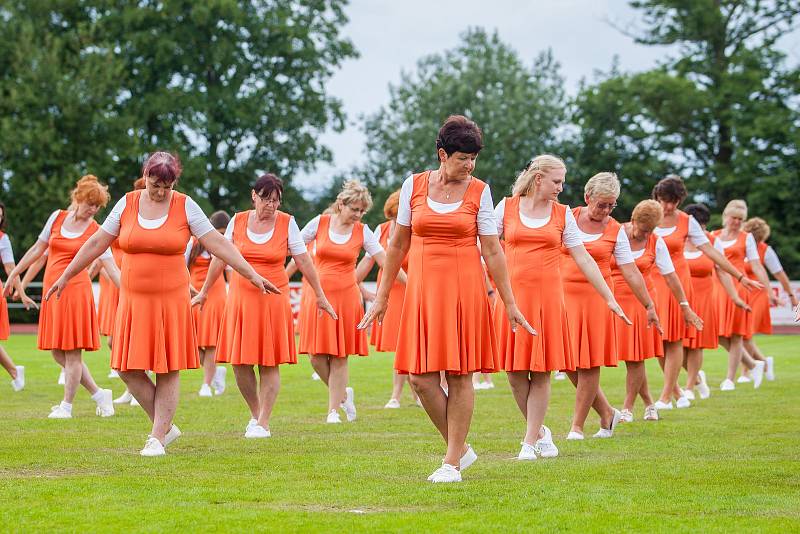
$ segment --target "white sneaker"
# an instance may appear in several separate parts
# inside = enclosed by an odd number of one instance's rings
[[[651,421],[655,421],[659,420],[658,411],[653,403],[645,408],[644,420]]]
[[[570,431],[565,439],[570,440],[584,440],[584,436],[582,433],[574,431]]]
[[[341,406],[344,410],[346,415],[347,421],[350,422],[355,421],[357,416],[356,408],[354,402],[354,391],[352,387],[346,387],[346,398]]]
[[[152,457],[161,456],[165,455],[165,451],[164,447],[160,441],[156,438],[149,436],[145,444],[144,448],[140,451],[140,455],[146,457]]]
[[[60,405],[53,406],[48,418],[53,419],[67,419],[72,418],[71,411],[68,411]]]
[[[317,372],[313,372],[311,376],[311,379],[315,381],[317,381],[321,380],[321,379]]]
[[[611,438],[615,429],[619,423],[621,419],[621,413],[618,409],[614,409],[612,420],[610,424],[609,428],[600,428],[597,433],[594,434],[593,437],[598,438]]]
[[[705,372],[701,369],[698,373],[699,382],[696,386],[701,399],[706,399],[710,397],[710,389],[707,383]]]
[[[751,371],[754,389],[758,389],[761,385],[764,377],[764,373],[766,362],[764,361],[755,361],[755,367]]]
[[[744,383],[749,383],[752,381],[751,378],[745,375],[740,375],[736,381],[736,382],[741,384]]]
[[[115,404],[129,404],[133,398],[132,394],[126,389],[124,393],[119,397],[118,398],[113,400],[114,405]]]
[[[467,444],[467,449],[463,456],[460,458],[459,465],[461,471],[463,471],[470,467],[478,458],[471,445]]]
[[[565,380],[567,377],[565,372],[564,372],[558,371],[553,375],[554,380],[560,380],[558,381]]]
[[[101,389],[103,395],[101,399],[97,401],[96,414],[101,417],[110,417],[115,414],[112,391],[109,389]]]
[[[775,381],[774,366],[774,357],[766,357],[766,365],[765,378],[769,381]]]
[[[484,389],[491,389],[495,388],[495,386],[494,382],[484,382],[485,386]]]
[[[223,394],[226,388],[226,383],[227,367],[223,366],[218,366],[215,371],[215,373],[211,383],[211,385],[214,389],[214,394],[219,395]]]
[[[211,388],[209,385],[204,383],[205,384],[202,384],[198,394],[201,397],[212,397],[213,395]]]
[[[679,409],[687,408],[691,406],[691,403],[689,399],[685,396],[681,396],[676,402],[675,406]]]
[[[544,458],[553,458],[558,456],[559,452],[553,441],[551,430],[546,426],[542,424],[543,437],[539,438],[534,445],[535,448],[539,455]]]
[[[733,381],[729,379],[725,379],[720,385],[720,390],[723,391],[731,391],[735,390],[735,385]]]
[[[109,371],[108,378],[110,379],[119,378],[118,370],[112,369]]]
[[[136,398],[132,396],[131,395],[130,406],[132,406],[136,407],[140,406],[140,404]]]
[[[462,480],[460,471],[454,466],[443,463],[441,467],[434,472],[430,477],[430,481],[434,483],[440,483],[461,482]]]
[[[654,403],[654,407],[657,411],[666,410],[672,410],[673,408],[672,401],[666,402],[666,403],[659,400],[658,400]]]
[[[65,373],[63,368],[62,368],[59,375],[58,380],[58,385],[65,385]]]
[[[592,436],[595,438],[609,438],[613,437],[613,433],[610,429],[601,428]]]
[[[17,377],[10,382],[14,391],[20,391],[24,388],[25,384],[25,370],[24,366],[16,366]]]
[[[487,383],[485,382],[474,382],[473,385],[473,389],[476,390],[480,390],[487,389]]]
[[[342,422],[340,418],[340,416],[337,410],[331,410],[329,414],[328,413],[326,422],[332,424],[337,424]]]
[[[388,409],[396,409],[401,407],[399,400],[395,399],[390,399],[383,408]]]
[[[626,409],[622,409],[620,413],[621,413],[620,422],[633,422],[634,418],[633,415],[631,411]]]
[[[271,437],[271,432],[260,425],[257,424],[247,429],[245,433],[245,438],[267,438]]]
[[[177,426],[173,424],[168,432],[165,436],[164,447],[167,447],[176,440],[182,435],[182,433]]]
[[[257,425],[258,424],[257,419],[253,418],[250,418],[246,427],[245,433],[250,430],[250,428]]]
[[[518,460],[535,460],[537,459],[535,446],[528,444],[524,442],[521,442],[521,449],[518,455]]]
[[[682,389],[683,396],[685,396],[688,400],[693,401],[696,399],[695,396],[694,391],[690,389],[684,389],[683,391]]]

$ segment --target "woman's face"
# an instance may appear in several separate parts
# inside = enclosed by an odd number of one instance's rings
[[[674,214],[678,207],[680,203],[672,200],[664,200],[659,198],[658,201],[662,208],[664,216],[669,216]]]
[[[82,202],[78,203],[75,211],[75,218],[80,220],[84,220],[93,218],[100,209],[99,205]]]
[[[725,215],[724,218],[724,225],[726,229],[732,232],[739,232],[743,223],[743,218],[736,215]]]
[[[281,201],[280,196],[277,190],[274,190],[265,197],[260,196],[255,190],[251,190],[251,194],[256,213],[259,218],[270,218],[274,216],[280,205]]]
[[[536,176],[535,180],[537,188],[543,199],[552,201],[556,201],[559,195],[563,190],[565,182],[566,172],[566,168],[558,168],[549,170]]]
[[[594,221],[600,222],[605,220],[617,206],[616,201],[618,197],[597,195],[591,197],[587,195],[585,199],[589,216]]]
[[[150,199],[155,202],[162,202],[169,198],[170,193],[173,189],[174,183],[167,184],[162,181],[158,181],[158,178],[147,176],[145,179],[145,187]]]
[[[474,170],[477,157],[477,154],[470,154],[457,151],[448,156],[444,149],[439,149],[439,155],[441,164],[445,167],[446,175],[451,179],[465,179],[469,177]]]
[[[344,222],[352,224],[359,222],[368,209],[364,202],[354,201],[346,204],[344,203],[341,204],[340,216]]]

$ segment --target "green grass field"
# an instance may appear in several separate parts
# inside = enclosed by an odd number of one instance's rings
[[[182,397],[176,419],[184,434],[162,458],[148,459],[138,456],[150,425],[140,408],[121,407],[114,418],[102,419],[94,415],[94,404],[83,389],[76,397],[73,420],[47,420],[49,407],[61,400],[61,387],[56,384],[58,369],[48,354],[35,351],[35,337],[18,335],[4,344],[18,365],[25,365],[28,383],[24,392],[14,393],[4,378],[0,393],[0,530],[5,531],[307,531],[536,531],[540,530],[623,531],[796,531],[800,529],[800,337],[778,336],[758,339],[767,353],[776,356],[777,380],[754,390],[747,384],[723,395],[716,387],[722,377],[725,356],[717,350],[707,354],[705,368],[714,387],[711,398],[686,410],[666,412],[660,422],[643,422],[641,404],[636,405],[636,421],[621,426],[613,439],[566,442],[575,391],[568,382],[554,382],[551,407],[547,419],[562,454],[556,459],[522,463],[515,460],[524,427],[503,373],[495,375],[496,389],[478,392],[470,441],[480,457],[461,484],[433,485],[424,479],[440,464],[444,445],[421,409],[414,407],[407,391],[401,410],[383,410],[390,391],[391,354],[351,359],[351,378],[359,411],[356,423],[325,425],[327,391],[321,383],[310,380],[311,368],[305,356],[298,365],[282,367],[283,384],[271,425],[271,440],[245,440],[242,433],[249,417],[230,374],[224,396],[199,399],[200,370],[182,375]],[[107,379],[108,351],[89,354],[88,362],[99,383],[121,394],[121,381]],[[622,405],[625,368],[604,370],[603,386],[613,402]],[[661,375],[655,362],[649,362],[650,386],[660,386]],[[586,426],[587,437],[597,430],[597,416],[592,413]]]

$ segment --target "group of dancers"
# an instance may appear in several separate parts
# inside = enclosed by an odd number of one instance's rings
[[[93,218],[110,200],[107,187],[92,175],[81,177],[72,193],[70,207],[51,214],[36,242],[15,266],[8,237],[0,232],[0,254],[8,275],[3,294],[35,307],[25,290],[41,264],[45,268],[37,347],[51,352],[64,373],[64,397],[48,414],[52,419],[70,419],[77,387],[87,388],[102,418],[115,415],[111,391],[97,387],[81,353],[100,349],[100,333],[110,336],[111,366],[128,388],[118,401],[139,404],[153,423],[141,455],[160,456],[182,433],[173,421],[178,401],[179,371],[203,367],[202,397],[225,390],[225,363],[229,363],[250,415],[243,436],[254,439],[271,437],[270,419],[280,388],[280,364],[297,363],[297,354],[306,354],[329,393],[325,421],[334,424],[357,419],[355,393],[348,376],[348,356],[369,354],[369,342],[379,351],[395,353],[393,392],[385,408],[398,408],[405,381],[447,444],[442,465],[427,478],[433,482],[456,482],[478,456],[467,442],[476,389],[489,386],[491,373],[504,370],[525,424],[519,460],[558,456],[552,432],[544,425],[553,374],[568,377],[577,390],[568,440],[582,440],[590,408],[601,417],[597,438],[610,438],[620,422],[633,422],[635,399],[643,399],[645,420],[658,420],[660,411],[689,407],[696,396],[707,398],[711,391],[702,368],[704,350],[724,345],[730,358],[721,391],[732,391],[740,364],[755,387],[774,376],[774,362],[760,352],[753,335],[770,332],[767,266],[798,306],[776,254],[766,243],[770,228],[761,218],[748,219],[745,202],[736,199],[725,206],[722,229],[708,234],[709,209],[698,203],[679,209],[688,194],[681,178],[669,175],[654,186],[652,198],[638,203],[628,223],[619,223],[611,216],[620,194],[620,181],[612,172],[600,172],[585,182],[584,206],[570,208],[557,202],[568,174],[564,162],[554,155],[535,156],[518,176],[510,196],[494,205],[488,185],[471,175],[483,145],[481,128],[464,116],[450,116],[435,139],[439,168],[410,175],[383,206],[387,221],[373,231],[360,221],[373,204],[366,186],[347,181],[331,207],[300,228],[292,215],[280,211],[283,182],[272,173],[258,177],[251,190],[252,208],[230,216],[220,211],[208,218],[191,198],[174,190],[182,170],[177,155],[159,151],[148,156],[133,190],[119,200],[101,226]],[[623,360],[627,367],[626,394],[621,411],[614,408],[600,386],[600,371]],[[289,296],[289,278],[299,270],[303,281],[298,348]],[[656,399],[650,394],[644,363],[655,356],[663,368],[664,384]],[[363,281],[376,262],[380,268],[378,289],[365,313]],[[24,388],[24,371],[0,348],[0,356],[16,390]],[[0,298],[0,340],[9,337],[5,300]],[[95,311],[90,279],[101,275],[100,311]],[[680,369],[686,367],[686,383],[679,385]]]

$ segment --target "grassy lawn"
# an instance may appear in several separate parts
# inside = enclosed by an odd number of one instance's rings
[[[800,337],[778,336],[757,339],[766,353],[776,357],[777,380],[754,390],[747,384],[723,395],[718,389],[726,361],[722,351],[707,352],[705,369],[713,386],[712,397],[688,409],[663,413],[661,422],[643,422],[641,404],[636,405],[634,423],[622,425],[612,440],[589,439],[599,426],[596,414],[590,414],[584,442],[566,442],[575,391],[568,382],[554,382],[551,407],[546,420],[562,453],[557,459],[521,463],[515,460],[525,428],[503,374],[494,375],[497,388],[478,392],[470,441],[480,457],[461,484],[434,485],[424,480],[440,463],[444,446],[421,409],[415,407],[406,391],[402,409],[383,410],[390,391],[391,354],[351,360],[351,385],[355,387],[358,421],[339,425],[325,425],[327,391],[321,383],[310,380],[311,368],[305,356],[298,365],[282,367],[283,384],[271,425],[271,440],[245,440],[242,435],[249,416],[229,372],[227,392],[218,398],[199,398],[200,370],[182,374],[182,397],[176,419],[184,434],[163,458],[147,459],[138,456],[150,425],[140,408],[119,407],[115,418],[102,419],[94,416],[94,404],[83,389],[76,397],[73,420],[48,420],[49,407],[62,399],[57,367],[49,355],[35,350],[35,337],[19,335],[3,343],[18,365],[25,365],[28,384],[23,392],[14,393],[3,377],[0,392],[0,531],[251,531],[255,530],[374,531],[532,531],[536,530],[627,531],[800,531]],[[107,379],[108,350],[87,356],[98,383],[121,394],[121,381]],[[603,372],[602,384],[612,401],[621,406],[624,389],[624,367]],[[662,374],[653,360],[648,365],[652,390],[659,389]]]

